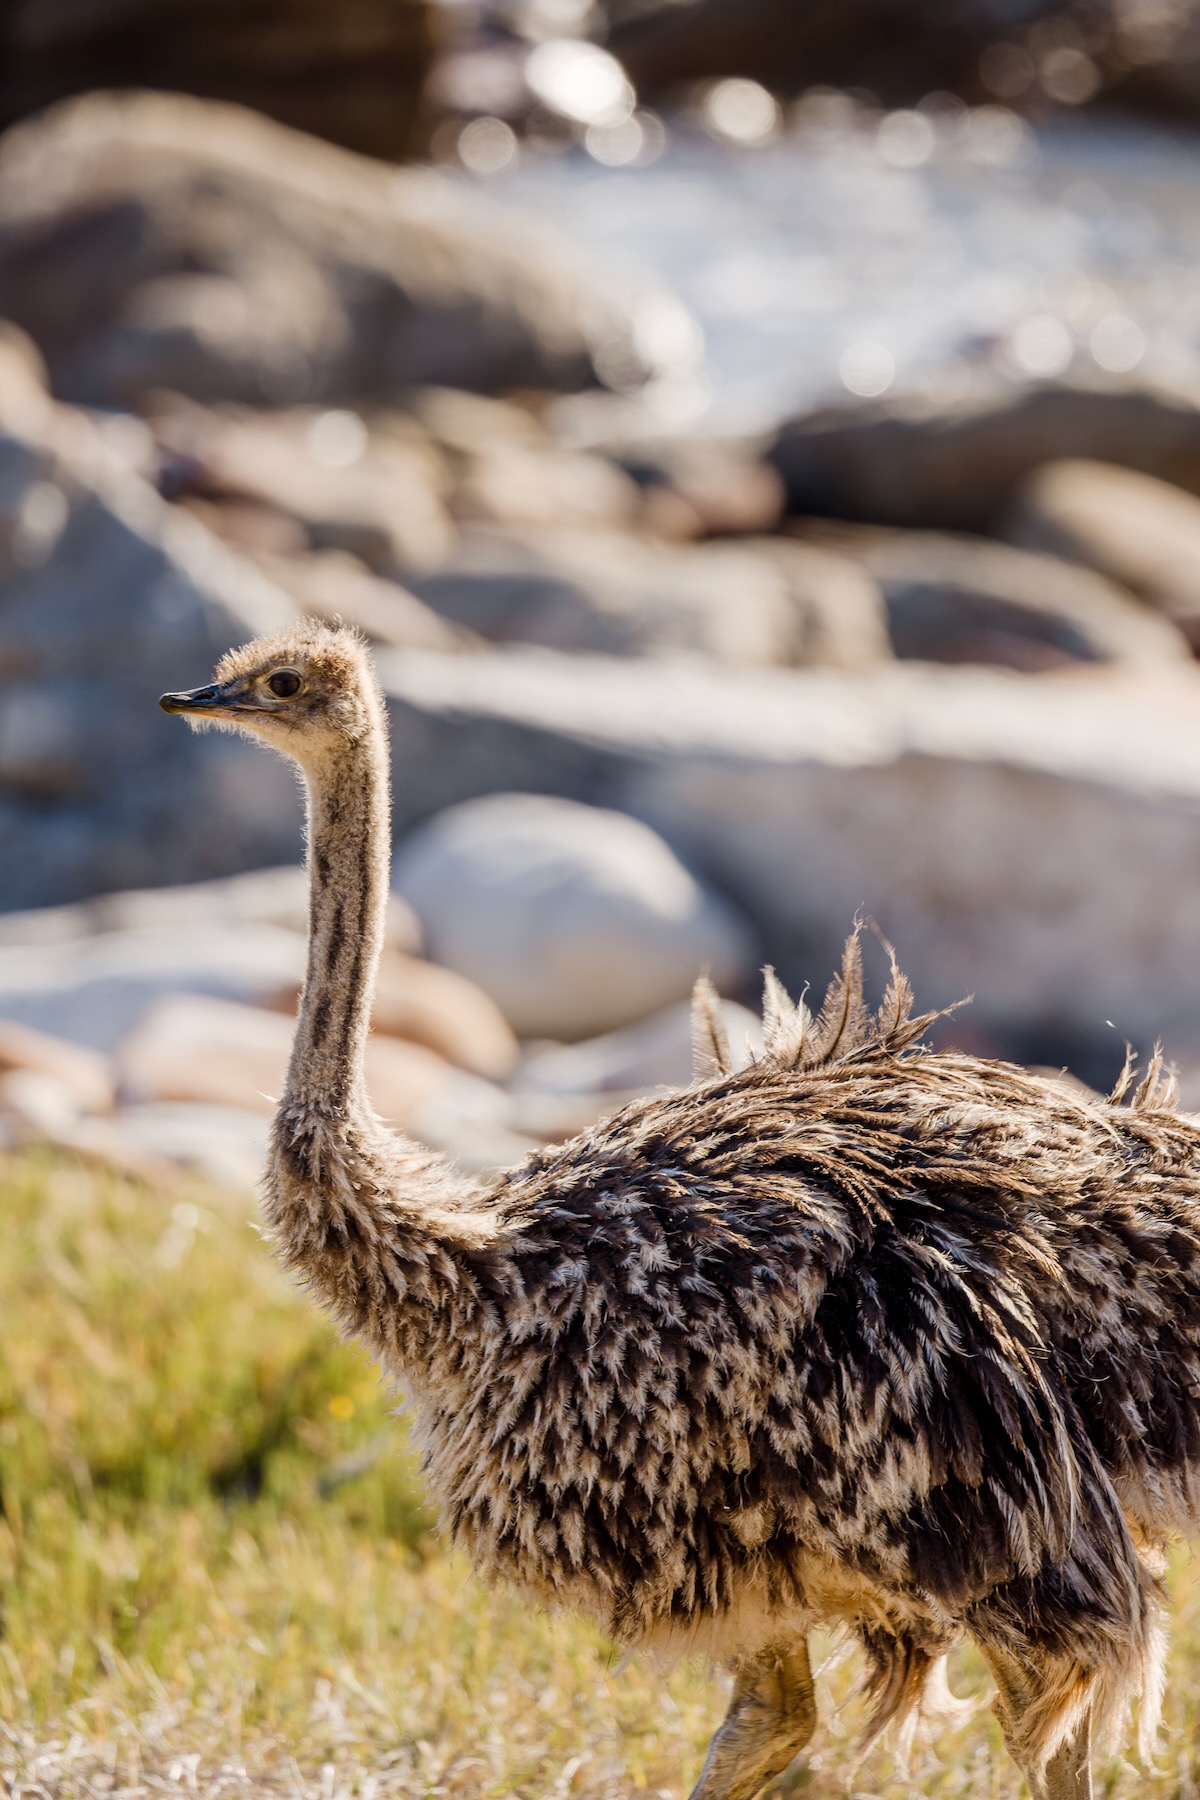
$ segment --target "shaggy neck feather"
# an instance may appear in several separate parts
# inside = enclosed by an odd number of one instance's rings
[[[373,732],[307,772],[309,801],[310,931],[306,980],[288,1074],[284,1105],[292,1113],[309,1110],[344,1121],[370,1116],[363,1064],[374,982],[382,944],[389,877],[389,798],[382,739]]]

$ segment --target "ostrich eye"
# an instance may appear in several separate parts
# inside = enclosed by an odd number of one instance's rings
[[[279,698],[288,698],[294,696],[299,690],[301,686],[301,679],[295,672],[286,670],[277,672],[270,676],[267,684],[271,692]]]

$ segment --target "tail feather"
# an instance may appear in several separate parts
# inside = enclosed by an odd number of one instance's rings
[[[764,970],[764,1063],[780,1068],[814,1069],[859,1052],[875,1050],[895,1055],[918,1043],[933,1022],[954,1007],[913,1016],[914,995],[910,984],[899,968],[893,948],[885,939],[881,939],[890,964],[889,978],[880,1007],[875,1013],[865,1004],[861,944],[862,924],[856,924],[844,947],[840,970],[832,979],[815,1021],[803,1000],[792,1002],[771,967]]]
[[[721,1013],[719,996],[710,979],[705,975],[697,980],[692,994],[691,1035],[694,1080],[701,1081],[732,1073],[732,1059],[727,1029]]]
[[[1126,1044],[1124,1064],[1109,1097],[1111,1104],[1127,1103],[1134,1112],[1174,1111],[1179,1104],[1179,1081],[1177,1068],[1166,1060],[1160,1043],[1156,1043],[1144,1073],[1139,1077],[1138,1063],[1131,1045]]]

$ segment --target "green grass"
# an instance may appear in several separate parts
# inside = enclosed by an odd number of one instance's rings
[[[666,1674],[640,1663],[620,1673],[604,1640],[577,1620],[538,1617],[515,1595],[486,1593],[439,1543],[390,1402],[367,1364],[275,1270],[241,1201],[186,1182],[167,1194],[60,1159],[0,1157],[0,1790],[27,1796],[202,1794],[525,1797],[532,1800],[686,1794],[723,1705],[722,1681],[688,1665]],[[821,1680],[824,1719],[812,1770],[793,1792],[1011,1800],[1021,1791],[987,1712],[915,1751],[907,1774],[885,1749],[854,1766],[853,1664],[839,1664]],[[1100,1793],[1178,1800],[1198,1793],[1196,1669],[1200,1668],[1200,1586],[1185,1563],[1175,1572],[1176,1632],[1167,1725],[1156,1770],[1107,1764]],[[967,1656],[954,1671],[959,1689],[982,1691],[979,1670]]]

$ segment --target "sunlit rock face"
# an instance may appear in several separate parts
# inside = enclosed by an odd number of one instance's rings
[[[106,0],[102,6],[82,8],[68,0],[9,0],[0,14],[0,124],[5,125],[65,96],[101,86],[159,88],[239,102],[295,127],[368,154],[398,158],[420,150],[428,122],[420,116],[421,92],[434,55],[437,8],[425,0],[258,0],[252,9],[239,0]]]
[[[1024,480],[1042,464],[1065,458],[1089,457],[1136,469],[1192,491],[1200,491],[1200,387],[1089,375],[1080,379],[1029,383],[982,372],[970,384],[931,385],[928,390],[816,410],[782,426],[771,456],[787,487],[789,511],[891,524],[985,531],[996,526]]]
[[[821,985],[856,914],[875,920],[896,948],[924,1006],[975,1000],[944,1029],[966,1046],[1037,1062],[1064,1063],[1101,1085],[1116,1075],[1125,1038],[1145,1047],[1159,1034],[1175,1053],[1200,1061],[1200,923],[1194,903],[1200,835],[1200,681],[1188,663],[1157,671],[1116,669],[1022,678],[1006,670],[891,664],[869,671],[720,671],[511,651],[504,656],[385,655],[380,662],[391,704],[397,821],[400,830],[485,787],[571,795],[640,816],[749,919],[762,953],[794,988]]]
[[[1081,458],[1043,464],[1023,485],[1004,520],[1005,533],[1015,541],[1095,569],[1120,582],[1176,625],[1195,650],[1200,648],[1200,498],[1146,474],[1112,464]]]
[[[634,387],[656,368],[657,351],[631,307],[614,298],[559,237],[428,170],[400,170],[361,159],[241,110],[175,96],[93,94],[15,128],[0,148],[0,312],[22,324],[39,342],[59,396],[98,405],[134,406],[164,387],[197,399],[269,404],[385,402],[425,382],[487,391],[525,387],[574,390],[602,380]]]
[[[53,903],[108,890],[213,875],[296,856],[300,847],[299,800],[287,771],[232,737],[198,737],[157,713],[157,694],[205,679],[222,651],[258,632],[281,628],[296,616],[291,602],[252,567],[229,553],[205,530],[161,501],[137,468],[139,434],[47,403],[40,421],[30,409],[20,432],[0,378],[0,910]]]

